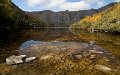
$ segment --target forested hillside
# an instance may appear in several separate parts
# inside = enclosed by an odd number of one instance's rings
[[[0,0],[0,30],[3,31],[5,30],[6,32],[6,30],[9,31],[19,30],[17,29],[21,30],[22,28],[26,28],[33,24],[34,23],[39,23],[41,26],[44,25],[44,22],[38,20],[28,15],[14,4],[11,0]]]
[[[117,3],[115,6],[111,7],[105,11],[104,11],[100,13],[98,13],[92,16],[88,16],[80,21],[75,23],[70,27],[74,29],[78,29],[93,30],[107,31],[110,32],[120,32],[120,3]]]

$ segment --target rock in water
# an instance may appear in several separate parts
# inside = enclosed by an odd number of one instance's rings
[[[17,56],[13,55],[11,56],[6,59],[6,63],[10,65],[23,63],[22,57],[23,58],[27,57],[25,56],[27,55],[23,55]]]
[[[112,69],[106,66],[102,65],[95,65],[95,68],[98,70],[105,72],[111,72],[112,70]]]
[[[89,42],[91,45],[95,44],[95,41],[89,41]]]
[[[22,59],[26,57],[26,55],[20,55],[19,57],[23,58]]]
[[[6,64],[10,65],[15,64],[17,64],[11,59],[9,58],[13,57],[12,58],[16,55],[14,55],[9,57],[6,59]]]
[[[96,58],[96,55],[91,55],[90,58],[92,59]]]
[[[89,50],[90,52],[98,54],[103,54],[103,52],[94,50]]]
[[[49,59],[53,57],[52,54],[47,54],[49,55],[43,56],[39,59],[44,60]]]
[[[81,59],[84,57],[82,55],[73,55],[76,57],[74,58]]]
[[[29,57],[28,59],[27,57],[25,61],[27,62],[31,62],[31,61],[36,59],[36,57]]]

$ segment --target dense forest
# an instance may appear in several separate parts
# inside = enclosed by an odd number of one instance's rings
[[[38,20],[34,17],[28,15],[14,4],[11,0],[0,0],[0,31],[14,31],[24,29],[22,28],[27,28],[31,26],[36,24],[37,27],[38,25],[41,26],[45,26],[45,23],[42,21]]]
[[[107,9],[107,10],[100,13],[98,13],[92,16],[88,16],[80,21],[75,23],[72,25],[71,24],[71,28],[76,29],[82,29],[95,31],[94,30],[100,31],[115,32],[120,32],[120,3],[117,3],[116,5]]]

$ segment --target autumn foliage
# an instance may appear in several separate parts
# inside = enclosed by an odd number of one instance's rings
[[[71,27],[74,29],[82,29],[91,30],[91,29],[103,31],[106,31],[115,32],[113,31],[117,32],[115,31],[120,32],[120,3],[117,3],[116,5],[107,9],[107,10],[100,13],[96,14],[92,16],[87,16],[87,17],[83,19],[79,22],[74,23]]]

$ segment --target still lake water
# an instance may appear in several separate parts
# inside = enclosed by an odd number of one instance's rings
[[[75,31],[68,30],[70,29],[68,28],[44,28],[40,29],[36,29],[24,30],[20,33],[18,34],[20,35],[14,34],[13,34],[9,36],[7,36],[7,40],[0,43],[0,63],[6,62],[5,61],[5,59],[9,56],[14,55],[18,55],[19,53],[19,49],[21,45],[25,42],[30,40],[41,41],[62,41],[66,42],[70,41],[79,42],[84,42],[95,41],[96,43],[97,44],[106,49],[109,51],[119,59],[120,57],[120,35],[116,35],[103,33],[92,33],[79,30]]]

